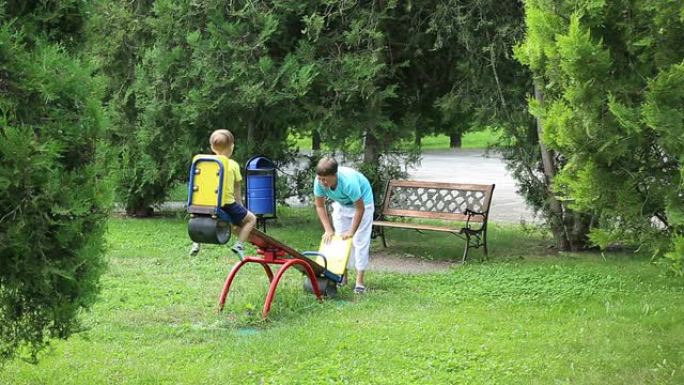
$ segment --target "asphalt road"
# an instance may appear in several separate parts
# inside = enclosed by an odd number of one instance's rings
[[[482,149],[452,149],[448,150],[424,151],[420,166],[410,171],[411,179],[456,183],[495,184],[490,211],[490,220],[496,222],[534,222],[533,212],[527,206],[523,199],[516,191],[515,182],[510,173],[506,170],[505,163],[499,155],[491,152],[487,157]]]

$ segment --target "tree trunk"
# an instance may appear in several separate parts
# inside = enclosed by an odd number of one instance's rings
[[[458,132],[454,132],[449,135],[450,141],[449,147],[452,148],[461,148],[462,144],[462,133]]]
[[[415,145],[420,146],[421,146],[422,139],[422,135],[417,129],[415,132]]]
[[[364,152],[363,163],[376,164],[379,158],[379,143],[378,139],[374,136],[372,132],[366,130],[364,142]]]
[[[545,179],[545,191],[547,200],[549,204],[550,216],[550,225],[558,250],[567,251],[571,249],[571,245],[566,234],[563,217],[563,208],[552,192],[551,187],[555,174],[555,163],[553,155],[546,147],[543,142],[543,121],[537,116],[536,121],[541,157]],[[544,101],[543,92],[543,80],[539,79],[535,79],[534,84],[534,92],[536,101],[542,106]]]
[[[313,132],[312,130],[312,150],[315,151],[320,151],[321,147],[321,138],[319,132],[314,130]]]
[[[571,251],[579,251],[586,250],[590,244],[588,235],[593,219],[593,216],[576,212],[570,212],[572,215],[572,226],[568,236]],[[567,215],[569,210],[566,210],[566,217]]]
[[[154,210],[148,205],[142,202],[141,202],[131,207],[127,207],[125,211],[127,216],[141,218],[146,218],[150,217],[154,214]]]

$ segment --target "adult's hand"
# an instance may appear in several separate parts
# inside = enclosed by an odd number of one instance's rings
[[[342,234],[342,239],[346,240],[347,239],[352,238],[354,235],[354,233],[350,231],[348,232],[346,232]]]
[[[329,231],[327,231],[323,234],[322,238],[325,244],[329,243],[334,235],[334,233]]]

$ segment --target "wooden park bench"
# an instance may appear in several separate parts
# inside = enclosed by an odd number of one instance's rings
[[[462,238],[466,241],[462,262],[467,258],[469,248],[476,248],[483,247],[485,259],[487,255],[487,224],[491,199],[495,185],[446,183],[410,180],[390,180],[387,185],[381,211],[373,223],[375,234],[381,236],[384,247],[387,247],[385,229],[387,227],[410,229],[420,231],[438,231],[452,234]],[[420,218],[446,222],[444,226],[412,222],[407,218]]]

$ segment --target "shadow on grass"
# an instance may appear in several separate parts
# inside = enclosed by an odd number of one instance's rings
[[[385,232],[388,248],[384,249],[379,238],[372,243],[373,250],[381,250],[390,255],[421,258],[427,260],[456,262],[461,260],[466,241],[452,234],[433,232],[425,232],[421,233],[413,230],[386,228]],[[551,236],[545,230],[535,227],[525,227],[518,225],[500,224],[490,223],[488,230],[488,260],[495,261],[529,258],[538,258],[557,255]],[[470,248],[467,262],[479,263],[485,260],[483,248]]]

